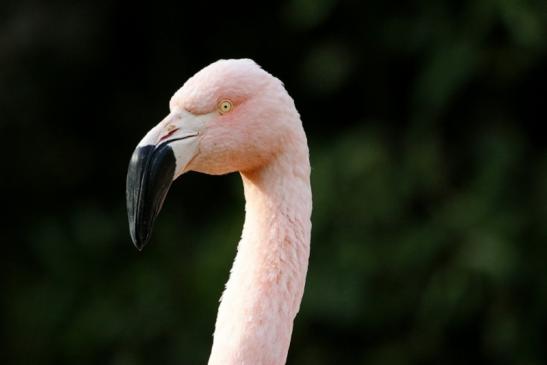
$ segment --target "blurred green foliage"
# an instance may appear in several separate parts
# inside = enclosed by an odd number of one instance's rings
[[[140,254],[130,246],[124,206],[124,178],[130,153],[143,133],[163,117],[170,94],[198,69],[219,58],[251,57],[283,80],[301,112],[310,143],[314,197],[312,253],[305,296],[295,327],[288,364],[547,364],[545,341],[547,324],[547,152],[542,131],[547,91],[547,3],[543,0],[416,1],[411,3],[291,0],[245,8],[233,3],[226,7],[161,1],[145,5],[110,2],[76,3],[61,0],[49,4],[28,0],[0,5],[0,130],[3,142],[4,167],[0,187],[3,193],[2,320],[4,339],[0,359],[1,364],[199,364],[207,361],[217,306],[233,258],[243,219],[242,190],[238,175],[211,177],[190,173],[174,185],[156,227],[152,245]]]

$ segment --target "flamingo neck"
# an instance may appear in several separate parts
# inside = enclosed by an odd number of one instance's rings
[[[294,319],[299,309],[304,289],[309,255],[311,224],[310,219],[312,205],[311,201],[310,170],[307,145],[304,137],[303,142],[294,144],[291,150],[279,155],[265,167],[251,172],[242,173],[246,203],[246,216],[241,240],[238,246],[238,251],[219,308],[209,365],[229,365],[242,364],[265,365],[280,365],[285,364],[290,342]]]

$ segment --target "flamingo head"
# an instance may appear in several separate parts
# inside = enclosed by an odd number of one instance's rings
[[[170,114],[148,132],[136,147],[129,164],[126,189],[128,214],[131,236],[134,244],[140,250],[148,243],[154,222],[161,208],[172,181],[187,171],[194,171],[216,175],[239,171],[251,171],[265,165],[289,143],[295,129],[291,122],[297,112],[293,102],[280,81],[262,69],[251,59],[221,60],[206,67],[193,76],[175,93],[170,102]]]

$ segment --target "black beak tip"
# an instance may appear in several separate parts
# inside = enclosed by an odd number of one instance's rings
[[[139,252],[141,252],[145,245],[144,243],[138,242],[134,242],[133,241],[134,245]]]
[[[134,234],[134,232],[131,232],[131,237],[133,244],[137,249],[138,251],[142,251],[145,246],[147,245],[150,240],[150,234],[147,234],[143,232],[140,232],[140,234]]]
[[[172,148],[167,144],[162,144],[158,147],[151,145],[136,148],[130,161],[126,183],[127,207],[130,233],[133,244],[140,252],[150,240],[154,222],[161,208],[174,176],[176,165],[176,161]]]

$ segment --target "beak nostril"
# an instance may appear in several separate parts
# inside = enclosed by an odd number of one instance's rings
[[[168,133],[161,137],[158,143],[163,141],[168,138],[172,135],[177,131],[180,129],[174,126],[170,126],[167,128],[168,132]]]

